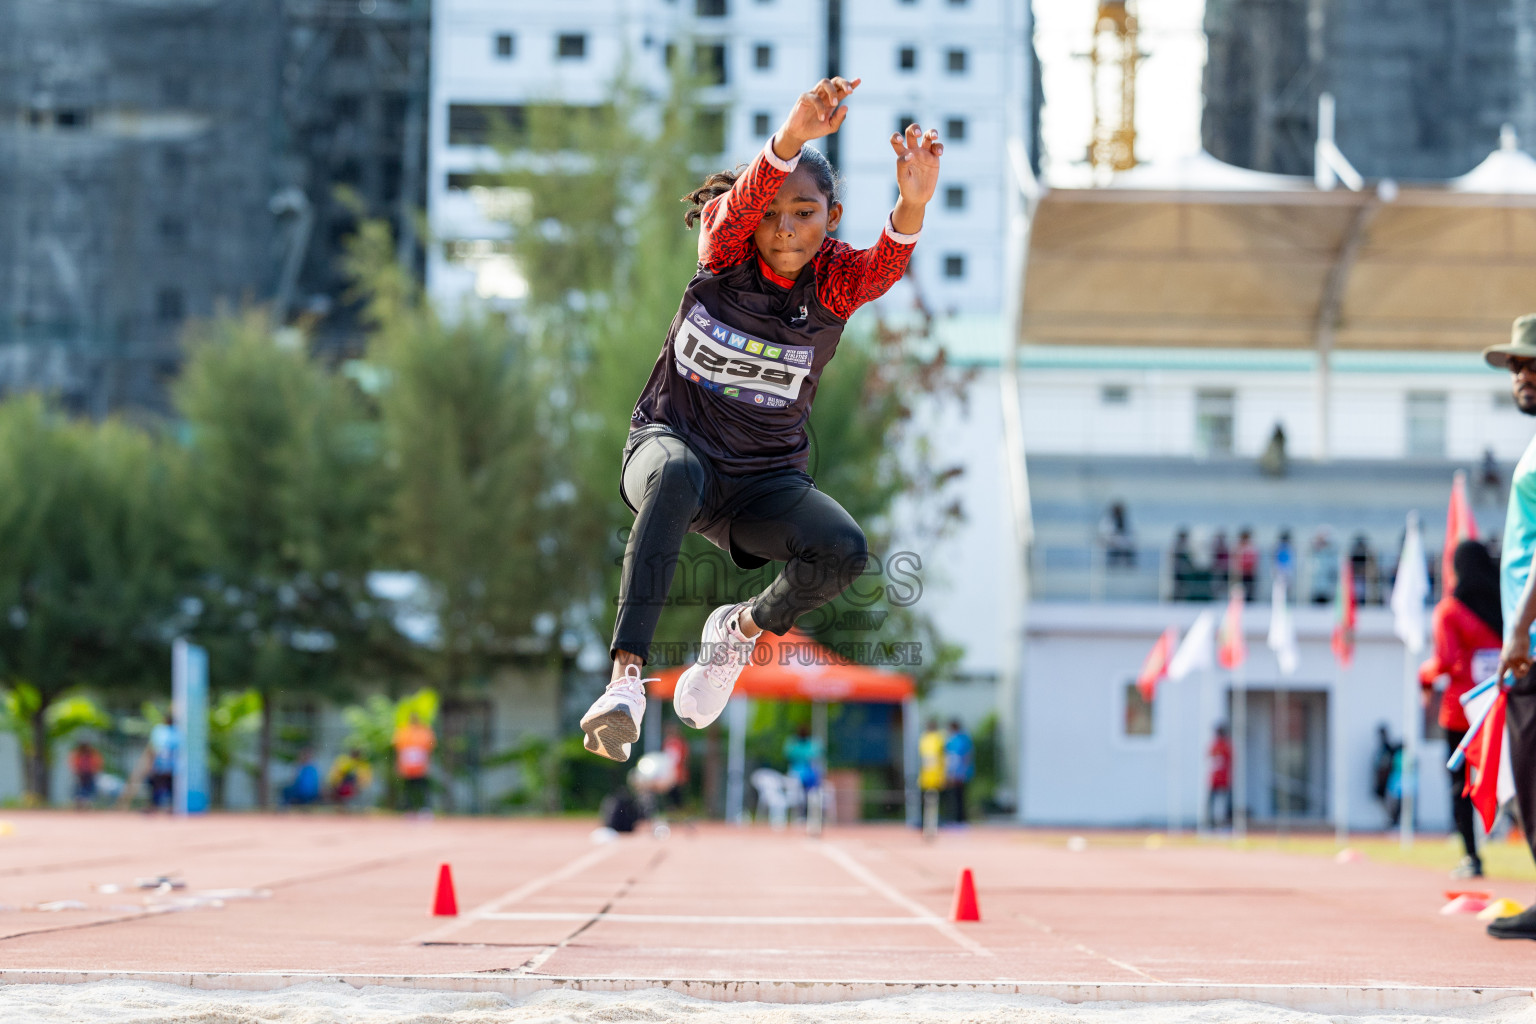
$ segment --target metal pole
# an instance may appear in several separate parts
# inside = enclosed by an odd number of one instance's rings
[[[1199,727],[1196,731],[1197,755],[1196,764],[1200,766],[1200,803],[1197,809],[1197,834],[1204,836],[1210,832],[1213,824],[1210,817],[1211,792],[1210,785],[1210,767],[1207,759],[1204,738],[1212,728],[1212,713],[1215,702],[1215,678],[1214,669],[1206,667],[1201,676],[1198,723]]]
[[[1332,721],[1334,746],[1334,806],[1336,843],[1341,847],[1347,844],[1349,832],[1348,815],[1348,779],[1346,749],[1346,719],[1344,711],[1343,669],[1336,666],[1334,680]]]
[[[1402,759],[1399,782],[1401,792],[1399,829],[1401,846],[1405,849],[1412,847],[1414,836],[1414,819],[1417,783],[1417,755],[1420,709],[1415,652],[1405,644],[1404,649],[1403,724]]]
[[[1166,831],[1171,836],[1179,832],[1179,795],[1180,758],[1179,753],[1180,739],[1179,714],[1171,708],[1172,694],[1166,694],[1164,705],[1168,712],[1169,732],[1167,745],[1168,757],[1168,818]]]
[[[1232,806],[1233,837],[1238,840],[1246,837],[1248,812],[1247,803],[1247,776],[1246,765],[1247,743],[1246,686],[1244,666],[1240,665],[1234,672],[1232,679],[1232,745],[1233,753],[1231,802]]]
[[[745,777],[745,745],[748,717],[748,700],[742,696],[728,701],[728,755],[726,801],[726,818],[728,822],[739,825],[744,823]]]
[[[918,788],[918,753],[919,731],[917,702],[915,697],[907,697],[902,701],[903,757],[903,771],[906,819],[909,826],[918,826],[921,822],[920,794]]]

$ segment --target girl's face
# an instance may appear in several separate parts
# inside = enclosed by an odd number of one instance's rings
[[[792,280],[797,278],[801,270],[816,254],[829,232],[834,231],[841,219],[842,208],[840,203],[830,201],[817,185],[813,175],[801,166],[787,177],[765,212],[754,234],[754,240],[759,254],[768,267],[782,277]]]

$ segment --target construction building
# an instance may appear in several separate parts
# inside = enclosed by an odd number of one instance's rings
[[[0,395],[34,389],[54,394],[67,408],[99,416],[120,408],[162,410],[180,359],[180,337],[187,321],[256,303],[273,304],[283,316],[305,313],[329,348],[349,351],[359,344],[356,326],[342,301],[347,285],[339,257],[357,214],[336,199],[336,185],[350,186],[369,215],[390,217],[402,231],[401,258],[417,264],[413,211],[422,208],[427,0],[100,0],[9,0],[0,7],[0,296]]]
[[[1311,174],[1319,95],[1329,91],[1337,100],[1337,141],[1347,157],[1365,177],[1416,180],[1444,179],[1467,173],[1497,146],[1502,125],[1511,123],[1521,139],[1536,139],[1536,9],[1520,0],[1406,0],[1394,3],[1347,3],[1342,0],[1208,0],[1204,19],[1208,41],[1203,128],[1204,148],[1224,162],[1259,170],[1290,174]]]

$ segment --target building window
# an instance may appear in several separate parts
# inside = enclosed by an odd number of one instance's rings
[[[966,71],[967,65],[967,55],[964,49],[951,49],[946,52],[946,68],[949,73],[962,73]]]
[[[727,15],[727,0],[696,0],[696,14],[700,17],[723,17]]]
[[[968,2],[968,0],[948,0],[949,6],[965,6]]]
[[[770,69],[772,66],[772,59],[773,55],[772,46],[768,44],[757,44],[754,49],[754,64],[757,69]]]
[[[1447,397],[1444,392],[1409,392],[1407,396],[1406,454],[1409,458],[1440,459],[1446,456],[1446,415]]]
[[[1134,681],[1124,684],[1124,712],[1123,735],[1130,737],[1151,737],[1154,732],[1154,705],[1143,697],[1139,688]]]
[[[586,46],[587,38],[584,33],[562,33],[557,36],[556,51],[556,57],[560,59],[583,59],[586,55]]]
[[[909,112],[905,112],[897,115],[896,120],[895,131],[899,134],[904,134],[907,128],[918,121],[917,116]]]
[[[945,208],[953,210],[963,210],[966,205],[966,191],[964,186],[948,186],[945,190]]]
[[[727,82],[726,59],[726,48],[724,44],[710,43],[695,46],[695,72],[707,85],[723,85]]]
[[[1233,454],[1235,395],[1233,391],[1221,389],[1201,389],[1196,393],[1196,442],[1197,454],[1208,457],[1229,455]]]
[[[756,112],[753,116],[753,130],[756,137],[765,138],[772,132],[771,119],[771,114],[764,112]]]
[[[695,139],[695,146],[700,153],[715,154],[723,152],[726,147],[726,119],[724,111],[717,109],[704,109],[696,112],[694,121]]]
[[[962,117],[952,117],[946,120],[945,137],[945,142],[962,141],[966,138],[967,121]]]
[[[915,70],[917,66],[917,49],[912,46],[903,46],[898,48],[897,59],[897,65],[900,70],[909,71]]]
[[[961,254],[946,254],[943,261],[943,269],[944,277],[950,279],[962,279],[965,275],[965,257]]]
[[[176,288],[163,288],[158,292],[156,304],[156,318],[163,323],[173,323],[180,322],[184,317],[184,297],[182,291]]]
[[[1101,405],[1110,406],[1123,406],[1129,404],[1129,387],[1125,385],[1104,385],[1100,390],[1100,399]]]
[[[185,244],[187,234],[185,221],[178,217],[168,216],[161,219],[159,223],[159,234],[162,241],[168,248],[179,249]]]
[[[498,129],[518,134],[526,130],[526,111],[522,106],[510,105],[491,105],[451,104],[449,110],[448,141],[450,145],[482,146],[491,144],[494,131]]]
[[[495,36],[495,56],[500,59],[511,59],[514,55],[514,36],[510,33],[500,33]]]

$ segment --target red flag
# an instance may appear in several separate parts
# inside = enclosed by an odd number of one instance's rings
[[[1332,650],[1340,665],[1347,668],[1352,664],[1357,623],[1357,614],[1354,591],[1352,562],[1346,553],[1341,558],[1338,589],[1335,600],[1336,616],[1332,636]]]
[[[1485,830],[1491,829],[1498,810],[1498,780],[1505,728],[1506,694],[1501,688],[1492,706],[1466,750],[1466,779],[1463,794],[1470,797],[1483,822]]]
[[[1466,471],[1459,470],[1454,473],[1446,524],[1444,546],[1442,555],[1441,594],[1451,594],[1457,581],[1453,563],[1454,550],[1458,544],[1465,540],[1477,538],[1477,527],[1467,494]]]
[[[1167,674],[1168,666],[1177,645],[1177,630],[1170,626],[1159,638],[1145,660],[1136,681],[1137,687],[1145,701],[1151,703],[1154,698],[1157,685]]]
[[[1220,625],[1218,635],[1218,662],[1222,667],[1230,670],[1240,667],[1246,661],[1246,647],[1243,631],[1242,617],[1243,613],[1243,594],[1241,588],[1234,587]]]

